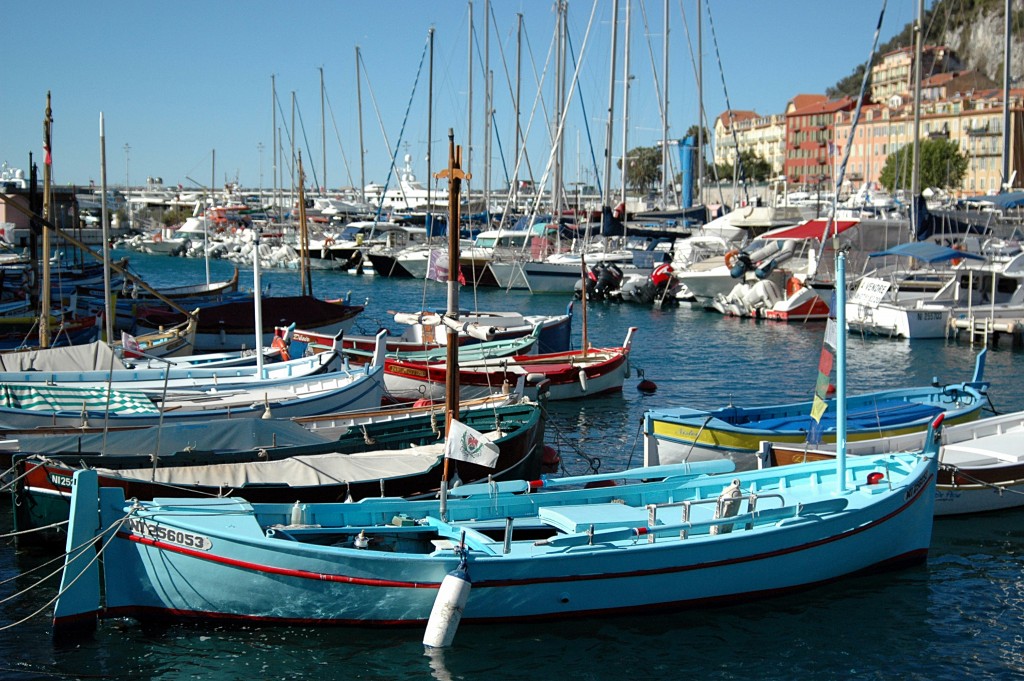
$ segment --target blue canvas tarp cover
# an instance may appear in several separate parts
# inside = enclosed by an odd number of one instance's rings
[[[883,251],[870,253],[870,257],[877,257],[889,255],[912,257],[925,262],[931,263],[955,259],[963,259],[986,260],[983,256],[958,250],[926,241],[918,241],[898,245]]]

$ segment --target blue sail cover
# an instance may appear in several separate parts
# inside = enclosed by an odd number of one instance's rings
[[[969,197],[963,199],[964,203],[970,203],[990,205],[999,210],[1018,209],[1024,206],[1024,192],[1016,191],[1018,192],[1009,192],[992,195]]]
[[[987,258],[976,254],[958,250],[926,241],[918,241],[898,245],[883,251],[871,253],[869,257],[876,257],[890,255],[906,257],[912,257],[927,263],[932,263],[957,259],[970,259],[983,261]]]

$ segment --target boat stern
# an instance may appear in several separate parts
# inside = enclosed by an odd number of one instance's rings
[[[100,494],[97,472],[93,470],[81,470],[74,473],[64,567],[58,597],[54,610],[52,635],[56,639],[88,634],[95,630],[100,608],[100,566],[96,540],[101,533]],[[120,489],[107,489],[105,497],[111,492],[120,497]]]

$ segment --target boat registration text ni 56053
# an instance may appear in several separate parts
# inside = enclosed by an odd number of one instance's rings
[[[212,540],[204,536],[169,528],[135,519],[129,519],[127,523],[133,535],[154,540],[176,545],[181,547],[209,551],[212,546]]]

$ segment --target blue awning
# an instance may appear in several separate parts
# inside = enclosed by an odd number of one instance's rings
[[[918,241],[898,245],[884,251],[871,253],[869,257],[874,257],[890,255],[912,257],[925,262],[931,263],[955,259],[987,260],[983,256],[924,241]]]

